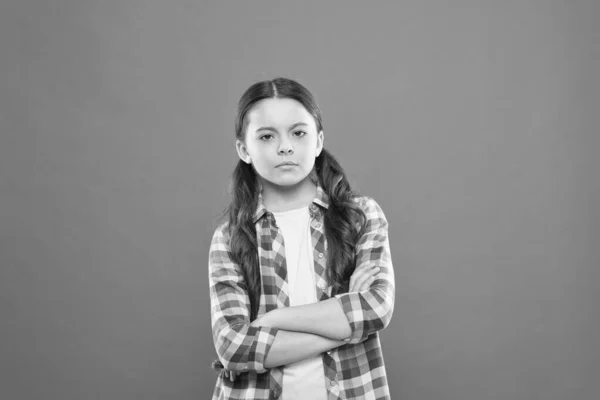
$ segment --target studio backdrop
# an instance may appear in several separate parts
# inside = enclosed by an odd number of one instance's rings
[[[380,334],[393,400],[600,399],[599,287],[600,279],[599,91],[600,3],[593,1],[487,1],[309,2],[10,0],[0,3],[0,398],[17,400],[102,399],[209,399],[217,376],[209,366],[216,356],[211,337],[207,255],[212,234],[229,199],[229,180],[237,159],[234,144],[234,119],[238,98],[251,83],[280,76],[296,79],[314,93],[323,114],[325,147],[340,160],[355,190],[376,199],[386,213],[397,285],[393,322]]]

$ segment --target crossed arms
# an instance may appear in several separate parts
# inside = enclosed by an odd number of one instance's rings
[[[349,292],[312,304],[276,309],[251,321],[249,317],[249,298],[244,288],[243,275],[240,266],[232,262],[229,256],[228,242],[220,228],[216,231],[211,244],[209,259],[212,334],[219,360],[226,370],[241,372],[246,371],[265,372],[270,368],[299,361],[347,343],[359,343],[373,333],[384,329],[390,322],[394,305],[394,277],[388,239],[388,224],[382,210],[374,200],[367,198],[363,207],[368,220],[365,232],[356,245],[357,264],[351,279]]]

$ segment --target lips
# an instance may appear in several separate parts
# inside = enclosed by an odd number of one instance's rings
[[[277,165],[276,167],[289,166],[296,166],[299,164],[289,161],[285,161],[287,162],[283,162]]]

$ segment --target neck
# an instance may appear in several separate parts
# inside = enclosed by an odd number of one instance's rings
[[[262,194],[263,198],[263,203],[266,209],[272,212],[283,212],[307,206],[312,203],[312,201],[316,195],[317,187],[308,177],[294,186],[280,186],[264,181],[262,183],[263,190]]]

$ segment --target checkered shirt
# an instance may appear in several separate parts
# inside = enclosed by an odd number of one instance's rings
[[[347,318],[352,332],[348,343],[322,354],[328,400],[341,399],[373,400],[390,398],[385,366],[378,332],[388,326],[393,313],[395,293],[394,276],[388,238],[388,223],[381,208],[371,197],[356,197],[357,202],[366,215],[366,229],[356,245],[357,267],[366,264],[375,264],[381,269],[368,291],[335,294]],[[209,253],[209,272],[212,332],[216,352],[225,369],[242,372],[233,383],[221,372],[217,379],[212,399],[281,399],[284,366],[267,369],[263,364],[277,333],[277,328],[250,326],[250,305],[241,267],[231,260],[226,222],[217,228],[213,236]],[[258,317],[275,308],[290,307],[283,237],[276,224],[273,214],[264,207],[261,196],[254,218],[256,226],[262,290],[259,306]],[[327,245],[323,225],[323,214],[328,205],[328,197],[319,185],[315,198],[309,208],[317,299],[321,301],[331,297],[331,288],[327,283],[326,275]]]

